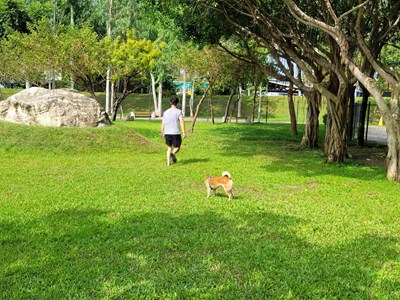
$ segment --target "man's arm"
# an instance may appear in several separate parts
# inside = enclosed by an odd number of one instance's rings
[[[179,118],[180,124],[183,137],[184,138],[186,138],[186,133],[185,124],[182,116],[180,117]]]
[[[164,137],[164,132],[165,126],[164,121],[162,118],[160,133],[160,137]]]

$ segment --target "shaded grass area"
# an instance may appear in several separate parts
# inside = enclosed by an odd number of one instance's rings
[[[165,146],[159,136],[159,122],[137,121],[133,122],[118,122],[112,127],[90,129],[30,127],[0,122],[0,283],[0,299],[53,299],[60,298],[83,299],[249,299],[282,298],[395,299],[400,297],[399,231],[400,227],[398,197],[399,185],[385,180],[381,158],[385,148],[351,149],[355,158],[340,165],[326,165],[320,150],[308,150],[298,146],[301,137],[289,137],[290,127],[285,124],[254,125],[197,123],[195,132],[185,139],[177,163],[169,168],[165,167]],[[217,175],[226,170],[231,172],[235,186],[235,199],[229,202],[221,190],[212,198],[205,198],[204,176],[208,174]]]

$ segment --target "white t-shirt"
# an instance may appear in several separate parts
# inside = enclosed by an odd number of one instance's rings
[[[176,108],[169,108],[164,112],[163,116],[164,126],[165,124],[164,130],[164,134],[172,135],[176,135],[180,134],[180,127],[179,118],[183,116],[181,110]]]

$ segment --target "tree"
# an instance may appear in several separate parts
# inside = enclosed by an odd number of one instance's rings
[[[162,55],[158,56],[154,67],[151,71],[153,95],[154,99],[155,112],[157,116],[162,116],[162,103],[164,87],[166,84],[166,87],[171,86],[175,78],[177,73],[176,69],[175,58],[180,51],[180,42],[172,35],[157,26],[157,39],[153,42],[163,45],[162,50]]]
[[[238,66],[247,72],[240,72],[250,77],[246,80],[254,83],[257,76],[258,78],[256,82],[268,81],[268,77],[276,78],[282,81],[289,81],[289,87],[288,100],[291,125],[291,131],[292,135],[297,135],[297,124],[293,99],[293,84],[288,77],[284,76],[281,68],[285,68],[291,74],[293,78],[296,78],[294,72],[294,65],[292,61],[278,56],[276,56],[279,62],[279,65],[272,59],[270,54],[265,47],[261,47],[256,43],[250,40],[244,36],[240,36],[239,42],[235,43],[235,46],[230,48],[220,43],[221,47],[227,51],[230,54],[242,62],[247,63],[247,68],[241,64]],[[254,121],[254,105],[253,107],[253,123]],[[244,82],[244,77],[242,76],[242,82]],[[238,40],[237,36],[234,40]],[[256,104],[254,98],[253,103]]]
[[[147,9],[152,4],[146,0],[121,0],[117,1],[107,0],[102,0],[97,2],[95,13],[96,16],[93,21],[96,26],[94,26],[102,36],[107,35],[114,39],[118,36],[126,37],[128,31],[134,30],[138,39],[146,39],[153,42],[156,42],[161,45],[166,42],[164,45],[163,56],[157,58],[155,66],[148,72],[151,72],[150,78],[153,80],[152,85],[154,97],[154,110],[157,116],[161,114],[163,82],[169,80],[168,59],[168,50],[171,44],[170,35],[166,34],[167,31],[159,25],[161,17],[157,11]],[[111,94],[115,95],[118,92],[116,88],[116,84],[111,83]],[[109,99],[108,95],[109,87],[106,86],[106,99]],[[156,85],[158,84],[158,102],[157,100]],[[110,75],[111,70],[106,73]],[[110,101],[106,100],[106,104]]]
[[[237,110],[237,117],[241,117],[240,105],[242,98],[242,86],[249,82],[255,83],[256,82],[268,81],[267,75],[263,71],[261,65],[266,62],[266,52],[260,53],[251,47],[246,40],[239,40],[232,38],[228,40],[223,40],[219,42],[219,46],[232,57],[226,60],[223,82],[230,90],[231,95],[229,98],[224,116],[225,118],[224,122],[231,121],[236,108]],[[237,90],[237,99],[235,102],[230,114],[229,113],[230,105],[235,92]],[[254,122],[254,108],[256,104],[256,98],[253,98],[253,105],[252,122]]]
[[[85,26],[80,29],[78,26],[69,27],[60,37],[61,44],[59,49],[58,56],[61,60],[61,66],[64,76],[70,76],[74,82],[81,86],[85,87],[87,91],[91,94],[93,98],[96,98],[95,87],[99,82],[104,81],[104,76],[107,65],[107,58],[108,56],[107,49],[99,39],[98,35],[89,27]]]
[[[20,1],[12,0],[0,0],[0,39],[5,37],[15,31],[23,33],[28,33],[28,24],[30,20],[29,16],[24,9]]]
[[[60,44],[59,36],[63,29],[59,26],[53,28],[45,19],[38,24],[29,26],[29,34],[25,34],[17,32],[9,35],[1,41],[2,45],[3,61],[6,67],[5,71],[11,79],[22,81],[28,81],[41,86],[50,83],[51,70],[56,70],[61,74],[59,54]]]
[[[199,101],[197,105],[189,131],[192,132],[194,131],[194,127],[198,116],[199,110],[207,95],[210,90],[212,95],[213,89],[216,84],[221,83],[226,65],[227,60],[226,53],[223,52],[214,47],[206,47],[200,50],[197,50],[197,53],[193,52],[191,58],[192,64],[188,64],[188,68],[190,68],[188,72],[192,74],[196,74],[198,77],[203,79],[203,94]],[[214,123],[214,111],[213,107],[212,96],[210,94],[210,106],[212,122]]]
[[[177,73],[180,78],[183,78],[183,85],[189,79],[192,83],[191,99],[189,104],[190,112],[190,116],[193,117],[193,108],[194,86],[196,81],[201,81],[204,76],[204,70],[199,63],[201,60],[200,55],[202,55],[202,51],[197,48],[193,43],[189,42],[185,43],[181,42],[178,42],[176,51],[172,59],[172,63],[178,71]],[[183,89],[182,93],[187,92]]]
[[[36,25],[31,26],[29,34],[14,33],[2,41],[3,64],[8,76],[17,80],[28,81],[35,85],[43,86],[48,83],[48,75],[52,70],[57,76],[66,77],[72,76],[77,83],[87,89],[95,99],[95,86],[104,73],[107,54],[106,49],[99,43],[97,34],[88,27],[79,28],[77,27],[66,27],[59,25],[55,27],[47,20],[43,20]]]
[[[174,21],[166,15],[155,9],[150,10],[146,9],[150,5],[152,5],[151,1],[143,0],[141,2],[143,9],[141,13],[137,15],[137,20],[136,25],[139,37],[148,39],[158,43],[162,42],[164,45],[161,56],[157,58],[155,67],[151,71],[153,95],[154,99],[156,115],[162,116],[162,102],[164,86],[171,87],[174,80],[179,76],[181,67],[176,65],[176,56],[180,56],[183,49],[184,51],[187,44],[185,40],[180,40],[180,36],[175,29]],[[182,96],[182,111],[185,115],[186,104],[185,106],[185,93]]]
[[[393,180],[400,181],[400,119],[399,115],[400,111],[400,74],[397,70],[387,65],[371,51],[371,45],[368,41],[369,35],[363,34],[362,29],[365,22],[376,22],[375,25],[388,23],[389,25],[385,34],[395,39],[398,39],[398,26],[400,22],[400,2],[396,1],[376,1],[373,5],[373,9],[365,9],[370,4],[369,1],[359,1],[359,5],[355,6],[348,10],[340,14],[328,1],[324,1],[324,5],[330,17],[331,22],[327,22],[304,12],[293,0],[284,0],[294,17],[309,27],[316,28],[328,34],[336,43],[340,48],[340,55],[341,59],[346,66],[357,79],[369,92],[374,97],[381,112],[385,123],[388,135],[388,153],[386,159],[386,167],[387,165],[386,178]],[[373,68],[385,81],[391,89],[391,100],[389,106],[384,100],[382,91],[376,83],[374,78],[367,72],[363,71],[362,64],[366,60]],[[361,64],[355,60],[350,48],[353,37],[341,25],[346,21],[353,23],[356,35],[356,45],[357,49],[363,58]],[[386,41],[391,39],[386,36]],[[351,21],[355,19],[355,23]]]
[[[120,80],[122,84],[122,91],[118,96],[114,103],[113,110],[112,119],[115,120],[118,109],[123,100],[130,94],[137,90],[141,84],[141,79],[145,78],[149,72],[155,65],[156,58],[160,56],[162,46],[145,39],[138,39],[134,32],[128,31],[124,40],[119,35],[114,41],[109,37],[104,38],[104,46],[109,50],[109,65],[111,69],[111,80],[114,82]]]
[[[342,162],[347,156],[347,123],[349,94],[349,87],[355,82],[351,74],[341,65],[338,46],[331,41],[327,40],[325,35],[310,31],[307,27],[296,21],[290,16],[288,10],[280,3],[270,3],[262,6],[256,1],[243,1],[226,0],[221,2],[216,6],[209,6],[213,9],[219,11],[226,20],[246,35],[248,39],[255,41],[259,46],[267,48],[282,72],[307,95],[311,95],[315,89],[328,100],[328,116],[327,131],[324,148],[328,162]],[[304,84],[303,79],[292,75],[289,68],[284,68],[281,58],[294,62],[298,66],[310,85]]]
[[[284,71],[278,77],[285,77],[291,81],[307,95],[315,95],[315,90],[319,88],[318,93],[323,92],[337,102],[337,91],[332,92],[325,86],[327,71],[321,71],[321,67],[313,61],[316,56],[322,61],[322,65],[327,68],[333,64],[329,59],[329,53],[323,49],[324,42],[323,37],[299,29],[285,17],[289,15],[288,11],[281,3],[272,1],[242,1],[238,0],[202,1],[186,0],[188,1],[173,1],[163,2],[162,9],[174,19],[180,28],[183,35],[190,39],[194,39],[199,43],[217,43],[222,39],[237,38],[254,43],[258,49],[266,48],[272,57],[278,62],[283,58],[295,62],[297,66],[308,68],[301,73],[308,78],[306,85],[301,77],[297,78],[290,74],[290,70],[282,65],[277,66]],[[313,129],[306,131],[304,143],[310,142],[310,147],[315,147],[318,135],[318,116],[311,113],[319,113],[319,107],[313,107],[308,115],[313,118],[307,125],[308,130],[310,123]],[[334,161],[343,160],[346,154],[346,142],[338,144],[335,148],[326,150],[336,155],[327,155]],[[271,76],[273,69],[265,65],[258,69]],[[292,38],[284,32],[297,30],[299,37]],[[319,105],[319,101],[314,101],[315,98],[308,101],[309,105]],[[313,37],[314,43],[308,43],[304,33],[307,33],[307,37]],[[322,51],[322,55],[317,56],[316,51],[319,47]],[[335,69],[331,67],[331,74],[335,75]],[[204,20],[207,20],[207,27],[204,27]],[[249,64],[254,64],[254,60],[250,60]],[[342,130],[344,129],[334,127],[333,129]],[[295,26],[291,30],[289,26]]]

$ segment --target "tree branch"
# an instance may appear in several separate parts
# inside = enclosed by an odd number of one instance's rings
[[[330,34],[334,34],[335,30],[335,27],[333,27],[325,23],[311,17],[306,14],[297,6],[293,0],[284,0],[284,1],[288,7],[291,13],[298,21],[303,23],[308,26],[321,29],[322,30]]]
[[[394,86],[397,84],[396,79],[393,77],[383,68],[380,65],[373,56],[370,50],[366,44],[362,35],[361,30],[362,10],[359,10],[358,12],[355,29],[357,41],[361,51],[363,52],[366,58],[373,68],[381,77],[391,85]]]
[[[331,5],[329,0],[324,0],[325,5],[329,13],[333,19],[335,23],[335,25],[338,25],[339,23],[339,19],[336,15],[336,14],[333,9]]]
[[[357,10],[362,11],[359,9],[363,7],[371,0],[366,0],[366,1],[354,7],[340,16],[339,15],[338,21],[341,21],[343,19],[348,15]]]

